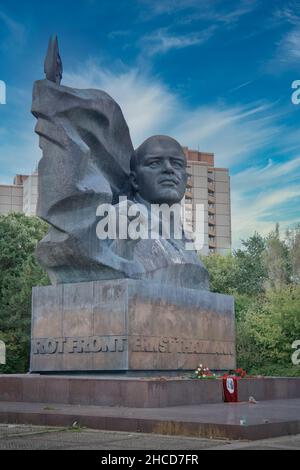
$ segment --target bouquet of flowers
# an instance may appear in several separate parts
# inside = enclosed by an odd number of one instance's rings
[[[210,371],[211,370],[207,367],[204,367],[201,363],[196,370],[195,369],[195,373],[196,378],[202,379],[209,378],[216,378],[216,375]]]

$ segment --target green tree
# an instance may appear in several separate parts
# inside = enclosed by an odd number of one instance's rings
[[[260,294],[264,292],[264,286],[268,273],[264,261],[265,241],[263,237],[256,232],[254,235],[246,240],[242,240],[242,248],[235,251],[234,253],[238,266],[237,292],[241,294],[254,295]]]
[[[300,375],[300,366],[292,366],[291,359],[292,350],[291,346],[294,340],[300,338],[300,285],[289,285],[276,290],[269,289],[265,295],[255,300],[249,305],[242,320],[237,322],[237,344],[238,364],[251,372],[269,373],[274,374],[279,369],[281,374],[286,370],[291,372],[295,375]]]
[[[28,217],[22,214],[0,215],[0,339],[5,341],[7,348],[7,364],[0,367],[1,372],[26,372],[28,369],[30,334],[31,312],[31,290],[34,285],[49,284],[49,279],[40,266],[35,262],[34,251],[37,243],[45,234],[47,230],[47,225],[36,217]]]
[[[291,279],[293,283],[300,284],[300,224],[292,229],[287,230],[286,235],[286,243],[288,247],[289,251],[290,262],[291,268]]]
[[[210,291],[217,292],[227,294],[231,294],[237,290],[238,270],[238,265],[236,259],[231,253],[226,255],[214,254],[208,256],[204,256],[201,258],[209,272],[210,276]]]
[[[276,228],[267,236],[265,249],[263,257],[266,270],[268,274],[266,282],[266,286],[276,290],[281,288],[290,282],[292,271],[289,249],[285,240],[281,240],[279,234],[279,224],[276,224]]]

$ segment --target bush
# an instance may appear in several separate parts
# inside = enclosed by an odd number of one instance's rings
[[[293,371],[297,376],[299,373],[299,368],[291,364],[291,356],[293,352],[291,347],[294,340],[300,339],[300,285],[288,286],[276,291],[267,291],[266,295],[256,302],[249,305],[242,318],[237,321],[237,358],[239,366],[245,368],[249,371],[260,371],[261,374],[266,370],[273,371],[286,370],[289,375]]]

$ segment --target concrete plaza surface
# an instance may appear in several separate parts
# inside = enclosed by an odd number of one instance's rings
[[[93,430],[85,428],[73,427],[73,428],[33,426],[29,425],[12,425],[0,424],[0,450],[96,450],[100,451],[115,450],[151,450],[155,451],[168,450],[300,450],[300,434],[292,436],[286,436],[275,438],[260,440],[254,442],[244,441],[236,441],[215,439],[195,438],[179,436],[171,436],[137,433],[133,433]]]

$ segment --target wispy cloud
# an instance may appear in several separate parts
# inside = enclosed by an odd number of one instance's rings
[[[159,53],[165,53],[172,49],[180,49],[191,46],[200,45],[206,42],[218,32],[222,29],[231,29],[240,19],[244,15],[253,11],[256,7],[256,0],[235,0],[229,7],[219,0],[180,0],[179,1],[167,0],[156,2],[152,0],[141,0],[142,4],[147,7],[150,18],[163,15],[168,16],[168,27],[161,28],[153,31],[149,34],[145,35],[140,42],[142,49],[152,55]],[[178,26],[183,27],[188,25],[189,29],[186,33],[178,33]],[[143,18],[150,19],[143,11]],[[181,16],[171,18],[179,12]]]
[[[64,81],[67,85],[79,88],[94,88],[103,89],[115,99],[120,105],[128,123],[134,145],[136,146],[150,134],[160,133],[158,129],[166,130],[165,123],[169,121],[178,108],[177,98],[168,89],[164,84],[152,77],[142,74],[136,69],[127,70],[115,73],[110,70],[99,65],[96,62],[90,61],[84,66],[84,72],[70,72],[64,74]]]
[[[215,152],[218,166],[228,166],[237,165],[245,161],[253,152],[273,144],[282,130],[281,126],[277,122],[277,116],[271,104],[263,102],[237,106],[218,103],[207,106],[199,106],[192,109],[175,93],[156,77],[141,73],[133,69],[116,73],[102,67],[90,60],[80,72],[64,73],[65,84],[81,88],[98,88],[103,89],[113,96],[120,105],[127,120],[134,144],[138,145],[151,134],[159,134],[163,133],[171,135],[178,139],[183,145]]]
[[[274,44],[275,48],[275,51],[272,57],[265,64],[264,69],[269,73],[276,74],[288,68],[298,68],[300,56],[299,42],[300,40],[300,6],[298,1],[289,1],[287,4],[275,10],[271,19],[271,24],[274,26],[284,27],[285,31],[281,36],[281,38]]]
[[[294,220],[291,216],[289,209],[290,202],[300,200],[300,189],[299,185],[300,175],[300,155],[283,162],[276,162],[269,160],[268,164],[264,166],[253,166],[235,175],[232,179],[232,220],[234,239],[234,245],[238,245],[239,240],[247,237],[256,230],[261,234],[265,235],[273,229],[276,222],[280,221],[282,230],[286,229],[294,223],[300,221],[299,216]],[[284,211],[280,210],[284,206]]]
[[[199,20],[206,21],[210,21],[216,24],[230,28],[234,26],[243,16],[252,12],[257,7],[257,0],[238,0],[228,5],[224,8],[224,2],[215,0],[211,2],[204,2],[201,6],[201,2],[194,2],[194,12],[183,17],[181,21],[183,23],[192,23]]]
[[[281,230],[284,231],[296,223],[299,223],[299,215],[295,217],[291,217],[290,211],[286,209],[292,201],[298,200],[300,203],[300,189],[298,185],[289,188],[275,189],[271,190],[267,193],[263,192],[254,200],[250,200],[249,196],[245,197],[241,194],[233,190],[231,195],[232,205],[232,222],[233,246],[237,248],[240,244],[240,240],[245,239],[250,236],[256,231],[265,236],[274,228],[276,223],[280,221]],[[279,212],[280,206],[285,206],[285,219]]]
[[[239,18],[255,9],[257,5],[257,0],[234,0],[229,3],[219,0],[144,0],[140,0],[140,3],[148,9],[148,15],[143,14],[146,19],[157,16],[166,15],[171,16],[180,12],[181,17],[179,21],[182,23],[189,23],[201,20],[217,22],[225,24],[232,24],[239,20]]]
[[[14,54],[21,47],[23,47],[26,41],[26,30],[25,26],[19,23],[12,18],[3,11],[0,10],[0,24],[4,30],[6,35],[4,40],[0,46],[3,51],[11,52]]]
[[[182,35],[176,35],[169,32],[167,28],[163,28],[143,37],[142,40],[142,45],[143,53],[147,52],[149,56],[159,53],[165,53],[172,49],[180,49],[205,43],[213,34],[216,28],[213,25],[199,32],[195,32],[189,33]]]
[[[230,89],[228,93],[232,93],[238,90],[247,86],[252,83],[254,82],[251,80],[249,81],[247,81],[240,84],[231,89]]]
[[[246,161],[250,156],[274,143],[280,134],[281,127],[273,116],[270,104],[254,103],[250,105],[231,106],[217,103],[212,105],[200,107],[192,111],[187,112],[184,117],[175,128],[174,131],[179,140],[195,148],[200,148],[205,151],[211,151],[212,148],[215,153],[218,166],[232,167],[237,166]]]
[[[290,24],[294,26],[299,26],[300,24],[300,6],[298,2],[298,0],[291,0],[281,7],[276,9],[273,16],[275,20],[276,20],[280,23],[285,22]]]
[[[276,51],[274,56],[267,65],[268,71],[275,71],[275,72],[284,68],[293,66],[298,68],[299,64],[300,56],[300,46],[299,48],[300,40],[300,24],[299,28],[295,28],[290,31],[284,35],[277,45]]]
[[[300,156],[283,162],[277,162],[271,159],[268,160],[268,163],[264,166],[252,166],[242,171],[235,175],[235,189],[246,192],[248,187],[252,192],[263,188],[265,190],[276,185],[280,186],[284,180],[284,185],[290,185],[300,180]],[[245,188],[245,181],[247,181],[247,188]]]

